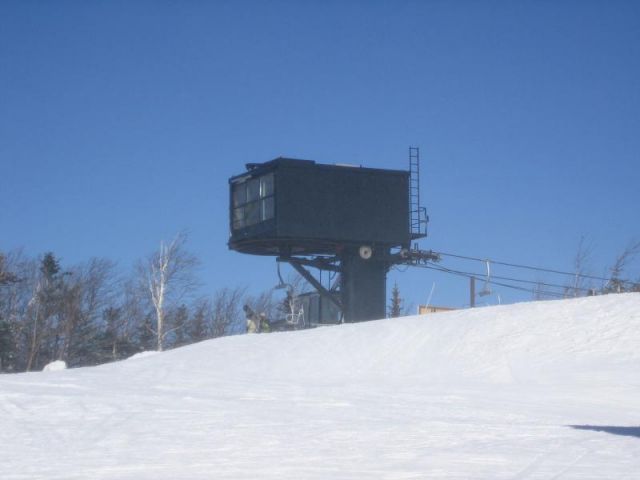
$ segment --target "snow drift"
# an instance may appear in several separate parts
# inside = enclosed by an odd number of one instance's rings
[[[58,360],[51,362],[44,366],[43,371],[47,372],[48,371],[58,371],[65,370],[67,367],[66,362],[65,362],[61,360]]]
[[[4,479],[233,479],[510,478],[637,478],[640,464],[640,293],[561,301],[520,304],[338,326],[298,332],[227,337],[157,354],[93,368],[0,376],[0,477]]]

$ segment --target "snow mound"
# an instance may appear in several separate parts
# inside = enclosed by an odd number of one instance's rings
[[[3,480],[48,479],[268,479],[399,479],[403,478],[472,479],[560,478],[567,479],[637,478],[640,457],[640,293],[532,303],[385,320],[304,331],[226,337],[144,357],[146,361],[124,361],[91,368],[71,369],[52,376],[39,373],[0,375],[0,476]]]
[[[49,363],[45,365],[42,371],[45,372],[54,371],[58,371],[67,370],[67,363],[61,360],[57,360]]]
[[[155,351],[144,351],[135,354],[127,358],[127,360],[134,360],[138,359],[151,357],[161,352]]]

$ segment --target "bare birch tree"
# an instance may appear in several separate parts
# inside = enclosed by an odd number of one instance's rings
[[[590,286],[586,281],[586,277],[585,277],[588,265],[592,255],[593,250],[591,242],[587,242],[586,236],[581,236],[576,255],[574,259],[574,277],[571,285],[566,285],[564,293],[565,297],[577,297],[585,295],[589,291]]]
[[[626,291],[634,291],[638,289],[638,283],[626,281],[621,278],[623,274],[633,262],[640,254],[640,241],[632,240],[627,246],[617,257],[613,265],[610,269],[611,274],[609,282],[602,288],[605,293],[618,293]]]
[[[8,270],[6,264],[6,259],[4,254],[0,252],[0,285],[8,285],[17,282],[18,280],[17,276],[13,273]]]
[[[241,287],[231,288],[226,287],[215,292],[212,304],[211,335],[214,338],[226,335],[233,331],[235,326],[241,324],[244,317],[242,313],[242,307],[246,293],[246,289]]]
[[[87,262],[75,267],[68,273],[72,274],[64,287],[60,316],[57,334],[59,341],[56,358],[63,360],[74,366],[96,363],[98,352],[95,344],[98,328],[98,322],[104,309],[114,302],[116,285],[115,264],[107,259],[93,258]]]
[[[181,232],[168,244],[162,241],[159,250],[151,255],[146,261],[139,265],[140,280],[145,284],[153,306],[155,315],[155,330],[156,342],[158,351],[163,351],[164,341],[168,333],[172,331],[165,328],[166,311],[169,306],[179,301],[194,290],[198,284],[195,275],[195,270],[199,263],[198,259],[184,248],[188,237],[185,232]]]

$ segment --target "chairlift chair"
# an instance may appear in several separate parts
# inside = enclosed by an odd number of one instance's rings
[[[293,312],[285,315],[287,325],[288,324],[296,326],[300,324],[304,327],[304,308],[302,307],[301,306],[297,313]]]
[[[490,287],[490,283],[491,279],[490,278],[491,274],[490,269],[490,262],[489,260],[485,260],[486,265],[487,273],[486,279],[482,290],[477,294],[480,296],[486,296],[491,294],[492,292]]]

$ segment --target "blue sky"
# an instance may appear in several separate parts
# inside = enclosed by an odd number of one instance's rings
[[[190,231],[189,248],[203,260],[204,291],[243,284],[256,292],[276,284],[275,260],[228,252],[227,178],[244,170],[244,163],[266,161],[281,155],[332,163],[348,163],[374,167],[408,169],[408,145],[422,148],[422,196],[431,216],[430,237],[419,244],[424,248],[570,271],[581,236],[592,245],[591,272],[599,276],[631,239],[640,237],[637,212],[640,175],[640,3],[632,1],[409,2],[303,1],[228,2],[180,1],[4,1],[0,5],[0,250],[22,247],[31,255],[52,251],[70,265],[97,255],[117,261],[123,271],[181,229]],[[424,302],[435,281],[433,303],[461,306],[468,301],[466,280],[422,270],[390,273],[410,303]],[[530,297],[507,290],[500,292],[502,302]],[[482,264],[459,267],[482,271]]]

